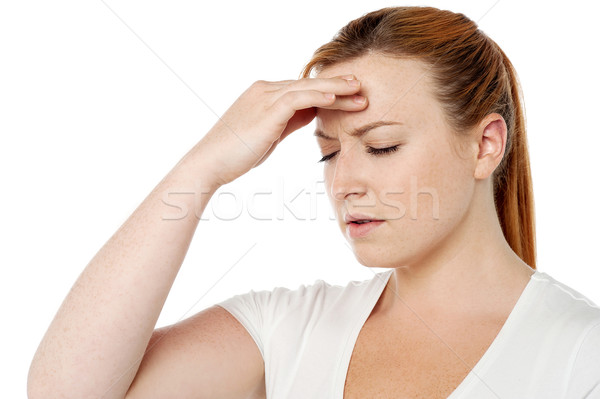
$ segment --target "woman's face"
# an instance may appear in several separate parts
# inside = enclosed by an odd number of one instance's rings
[[[477,153],[474,146],[467,144],[468,151],[460,150],[460,143],[445,121],[442,109],[432,93],[433,89],[425,65],[418,61],[405,59],[396,59],[380,55],[367,55],[353,61],[337,64],[324,69],[317,77],[331,77],[352,74],[361,82],[361,94],[367,97],[369,104],[363,111],[352,112],[335,110],[317,109],[316,131],[332,139],[317,138],[323,156],[335,153],[324,165],[325,185],[337,216],[339,227],[351,245],[359,262],[365,266],[390,268],[419,263],[419,259],[432,255],[438,246],[452,243],[449,239],[460,233],[461,222],[469,209],[475,187],[474,170]],[[384,222],[364,225],[360,229],[373,227],[366,235],[358,236],[351,234],[359,225],[350,226],[344,219],[349,214],[361,214]],[[359,128],[372,123],[382,124],[359,136],[349,134]],[[396,151],[378,155],[369,152],[369,148],[381,149],[398,146]]]

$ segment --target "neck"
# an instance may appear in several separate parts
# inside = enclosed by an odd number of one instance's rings
[[[395,268],[386,288],[386,298],[382,299],[382,310],[392,313],[419,310],[425,314],[466,315],[482,314],[503,304],[512,308],[534,271],[515,254],[505,239],[492,201],[480,201],[481,206],[473,206],[453,232],[434,249],[414,263]]]

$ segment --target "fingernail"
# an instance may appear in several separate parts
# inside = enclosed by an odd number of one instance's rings
[[[357,87],[361,84],[360,83],[358,80],[347,80],[347,82],[350,86]]]
[[[355,78],[353,74],[348,74],[350,75],[345,75],[340,77],[340,78],[348,80],[354,79]]]
[[[354,101],[355,102],[359,104],[364,104],[366,100],[366,98],[362,96],[356,95],[352,97]]]

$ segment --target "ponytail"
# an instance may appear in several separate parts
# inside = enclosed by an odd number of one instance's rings
[[[505,238],[515,253],[532,268],[536,270],[536,256],[535,209],[526,128],[526,120],[522,90],[514,67],[503,51],[496,45],[497,50],[502,54],[503,63],[508,75],[514,123],[510,139],[510,149],[508,146],[503,160],[495,172],[494,181],[494,198],[498,216]]]
[[[393,56],[406,56],[419,59],[431,66],[430,72],[436,87],[436,96],[445,112],[449,124],[458,135],[467,132],[490,113],[499,113],[506,121],[508,133],[504,158],[494,172],[493,179],[494,199],[498,218],[506,240],[514,252],[532,268],[536,269],[536,250],[533,194],[522,95],[516,72],[504,52],[471,20],[462,14],[430,7],[389,7],[368,13],[350,22],[337,33],[331,41],[318,48],[301,73],[301,77],[309,77],[312,71],[320,72],[323,68],[373,52]]]

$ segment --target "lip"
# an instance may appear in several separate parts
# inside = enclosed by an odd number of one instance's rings
[[[346,214],[344,218],[345,223],[349,224],[356,221],[368,220],[373,221],[384,221],[380,219],[378,219],[369,215],[357,213],[351,214]]]
[[[378,227],[385,223],[384,219],[370,222],[361,224],[352,223],[348,223],[346,228],[346,232],[349,237],[353,239],[365,237]]]

